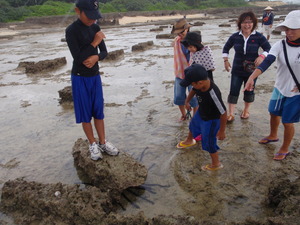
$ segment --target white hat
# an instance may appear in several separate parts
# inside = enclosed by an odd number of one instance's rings
[[[296,29],[300,29],[300,10],[295,10],[293,11],[292,11],[288,14],[283,22],[276,26],[275,30],[280,31],[284,31],[287,29],[285,28]]]
[[[273,8],[269,6],[268,6],[263,10],[265,11],[269,10],[273,10]]]

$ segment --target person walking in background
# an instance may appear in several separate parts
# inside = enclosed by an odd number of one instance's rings
[[[270,38],[271,31],[273,24],[274,19],[274,15],[272,11],[274,9],[269,6],[265,8],[264,11],[262,18],[262,34],[266,33],[267,37],[267,40],[271,39]]]
[[[92,161],[102,158],[101,150],[111,155],[116,155],[119,153],[118,149],[109,142],[105,140],[104,115],[104,103],[102,85],[99,69],[98,61],[104,59],[107,55],[107,49],[104,40],[105,36],[98,25],[95,23],[97,19],[102,18],[98,8],[98,0],[77,0],[76,3],[75,11],[78,16],[78,19],[66,28],[66,40],[73,58],[73,64],[71,72],[72,92],[76,122],[77,123],[81,123],[86,136],[90,144],[89,149]],[[99,139],[99,143],[97,143],[93,133],[93,128],[91,122],[92,118],[94,118],[94,123]]]
[[[219,160],[218,151],[217,138],[222,141],[225,137],[225,131],[227,114],[226,113],[226,108],[222,100],[221,92],[215,83],[208,78],[208,74],[205,68],[198,64],[192,64],[191,66],[185,69],[185,77],[180,84],[185,87],[191,85],[193,86],[185,102],[185,106],[188,110],[191,107],[189,103],[192,98],[196,95],[198,101],[199,107],[196,113],[192,119],[189,126],[189,132],[187,138],[177,144],[177,148],[186,148],[196,144],[195,138],[198,134],[202,134],[202,149],[210,153],[211,160],[211,164],[209,164],[202,166],[202,170],[214,171],[223,168],[223,166]]]
[[[240,92],[242,84],[247,82],[249,77],[255,68],[255,67],[259,65],[267,55],[271,47],[269,43],[265,37],[260,33],[255,30],[257,27],[257,18],[253,12],[249,11],[250,12],[245,12],[240,15],[237,22],[238,29],[239,31],[231,35],[225,44],[223,48],[223,53],[224,65],[225,69],[229,72],[231,68],[231,78],[230,91],[228,97],[228,116],[227,121],[231,123],[234,119],[234,113]],[[249,109],[251,104],[254,100],[254,90],[251,91],[245,91],[243,101],[244,99],[244,108],[240,116],[242,120],[243,119],[248,119],[250,115]],[[229,50],[233,47],[235,52],[232,69],[229,60]],[[262,48],[264,52],[259,55],[259,48]]]
[[[291,11],[286,17],[285,21],[278,25],[275,29],[279,31],[285,31],[287,39],[276,42],[272,47],[267,57],[250,76],[245,86],[245,91],[253,90],[255,85],[255,79],[266,70],[268,69],[273,62],[277,59],[277,74],[274,89],[269,103],[270,123],[270,134],[258,142],[261,144],[266,144],[279,141],[278,136],[278,130],[280,122],[280,118],[284,128],[283,142],[279,150],[275,155],[273,159],[276,160],[283,160],[290,154],[289,147],[294,136],[295,131],[294,124],[300,121],[300,72],[300,10]]]
[[[171,34],[177,34],[174,40],[173,44],[174,48],[174,71],[175,75],[174,92],[174,105],[178,105],[181,115],[180,121],[184,121],[187,117],[187,114],[184,106],[188,88],[188,92],[192,87],[190,86],[187,88],[180,85],[181,80],[184,79],[184,69],[188,67],[190,58],[190,52],[181,42],[185,37],[189,30],[192,25],[188,23],[186,19],[182,18],[175,22],[172,29]],[[194,97],[190,103],[193,109],[194,115],[197,110],[197,101]]]
[[[182,42],[183,45],[189,50],[191,55],[190,58],[189,65],[191,65],[195,63],[201,65],[205,68],[208,73],[208,77],[213,81],[213,71],[215,70],[216,64],[215,66],[215,61],[213,57],[211,48],[208,46],[204,46],[202,43],[202,39],[201,35],[195,32],[188,32]]]

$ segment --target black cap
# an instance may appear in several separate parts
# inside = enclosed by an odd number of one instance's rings
[[[181,42],[186,48],[191,45],[196,47],[198,51],[202,49],[204,47],[201,42],[202,42],[202,39],[200,34],[195,32],[188,32],[185,37]]]
[[[196,82],[202,80],[207,80],[208,78],[208,74],[204,67],[199,64],[192,64],[191,66],[187,67],[184,71],[185,77],[180,83],[181,86],[186,87],[190,85],[191,85],[192,82]]]
[[[77,7],[84,12],[89,19],[92,19],[96,20],[102,17],[99,11],[99,5],[98,0],[76,0],[76,7]]]

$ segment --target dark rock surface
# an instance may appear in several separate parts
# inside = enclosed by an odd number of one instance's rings
[[[49,71],[54,70],[66,64],[67,62],[65,57],[60,57],[62,58],[56,58],[52,60],[45,60],[37,62],[26,62],[28,61],[21,62],[19,63],[18,68],[25,68],[25,72],[27,73],[34,74],[41,72],[45,72]]]
[[[68,185],[59,183],[55,184],[43,184],[31,181],[31,182],[21,179],[17,179],[12,181],[8,181],[3,185],[1,200],[1,211],[13,216],[16,224],[27,225],[39,224],[40,225],[49,225],[53,224],[68,225],[70,224],[79,225],[87,224],[92,225],[167,225],[199,225],[193,217],[171,216],[161,215],[151,219],[144,216],[142,211],[138,215],[126,216],[122,216],[115,213],[116,207],[113,201],[106,192],[102,192],[99,188],[88,186],[81,187],[81,185]]]
[[[145,166],[139,163],[131,157],[131,156],[124,152],[120,152],[118,156],[111,156],[103,153],[103,160],[94,161],[90,159],[90,154],[88,148],[88,144],[87,140],[78,139],[74,145],[72,153],[74,158],[75,166],[83,172],[86,176],[91,184],[98,187],[102,190],[107,191],[108,189],[115,190],[121,192],[126,189],[130,187],[135,187],[141,185],[145,182],[147,175],[147,170]]]
[[[116,60],[124,56],[124,50],[122,49],[118,50],[115,50],[110,52],[109,51],[107,56],[104,60],[104,61],[115,60]]]
[[[153,46],[154,42],[153,44],[153,41],[149,41],[140,43],[137,44],[132,46],[132,51],[143,51],[147,49],[152,46]]]

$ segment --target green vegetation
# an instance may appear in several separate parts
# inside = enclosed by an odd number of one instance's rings
[[[115,12],[138,11],[147,11],[170,10],[178,10],[199,9],[242,6],[248,4],[243,0],[100,0],[100,10],[102,13]],[[0,22],[21,21],[28,17],[40,16],[63,15],[74,14],[74,0],[25,0],[0,0]]]

